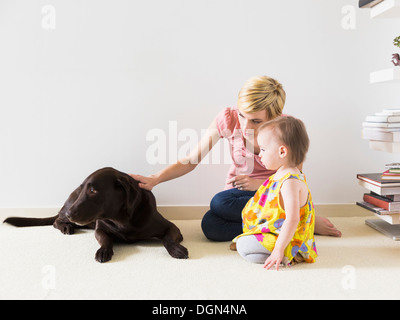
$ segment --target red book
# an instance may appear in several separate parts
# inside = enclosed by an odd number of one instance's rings
[[[363,200],[373,205],[384,209],[388,211],[400,211],[400,202],[394,202],[391,200],[384,197],[379,196],[379,195],[365,193],[363,197]]]

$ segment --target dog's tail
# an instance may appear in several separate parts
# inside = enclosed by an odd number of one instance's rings
[[[55,221],[57,219],[58,215],[57,215],[53,217],[42,218],[38,218],[18,217],[10,217],[3,221],[3,223],[7,223],[17,227],[22,227],[41,226],[52,225]]]

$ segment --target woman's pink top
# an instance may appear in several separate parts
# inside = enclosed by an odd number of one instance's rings
[[[262,163],[260,157],[247,149],[245,145],[244,139],[239,120],[239,110],[236,108],[229,108],[229,107],[222,110],[216,117],[216,125],[221,138],[227,138],[230,144],[231,152],[233,163],[228,173],[226,182],[227,181],[237,175],[247,175],[251,178],[256,179],[261,179],[265,180],[276,171],[267,169]],[[225,190],[233,188],[232,184],[225,183]]]

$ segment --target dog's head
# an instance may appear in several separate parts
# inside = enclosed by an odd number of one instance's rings
[[[86,178],[82,185],[77,189],[78,195],[76,199],[70,206],[66,212],[67,218],[72,222],[79,225],[87,225],[99,219],[110,219],[117,218],[124,210],[132,211],[140,200],[141,196],[141,190],[135,180],[128,175],[111,168],[104,168],[96,171]]]

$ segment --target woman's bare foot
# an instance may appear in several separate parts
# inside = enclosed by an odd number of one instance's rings
[[[326,218],[324,217],[316,216],[315,225],[315,234],[326,236],[341,237],[342,233]]]

